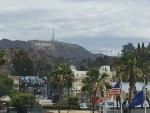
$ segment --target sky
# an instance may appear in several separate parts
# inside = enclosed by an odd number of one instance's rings
[[[68,43],[78,44],[85,48],[89,51],[97,53],[103,53],[103,54],[116,56],[122,48],[122,46],[128,43],[133,43],[136,47],[137,43],[143,43],[148,44],[150,41],[150,21],[149,23],[150,15],[150,0],[0,0],[0,39],[6,38],[12,40],[25,40],[23,41],[32,40],[51,40],[54,27],[55,35],[55,40]]]

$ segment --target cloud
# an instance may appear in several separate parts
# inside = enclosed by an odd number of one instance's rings
[[[0,1],[0,8],[1,6],[0,13],[0,38],[4,37],[9,38],[16,40],[26,40],[39,39],[50,40],[52,34],[52,30],[54,26],[56,39],[62,41],[75,40],[78,38],[85,41],[87,39],[92,40],[97,39],[110,38],[106,41],[112,40],[115,38],[119,39],[124,38],[124,39],[135,38],[140,38],[144,40],[150,38],[150,25],[149,21],[150,15],[149,11],[150,9],[149,4],[150,6],[150,0],[127,0],[123,1],[117,0],[12,0],[8,0],[4,1]]]

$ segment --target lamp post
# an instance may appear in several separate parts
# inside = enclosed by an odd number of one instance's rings
[[[54,92],[52,95],[52,101],[54,104]]]
[[[146,113],[146,87],[147,83],[146,79],[146,75],[144,75],[144,82],[143,91],[144,95],[143,93],[144,97],[144,109],[145,113]]]
[[[30,108],[31,110],[30,106],[31,108],[30,103],[30,93],[29,96],[29,113],[30,113]]]

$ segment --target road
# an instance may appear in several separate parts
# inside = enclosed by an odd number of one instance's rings
[[[61,109],[61,113],[88,113],[92,113],[92,111],[88,110],[69,110],[70,111],[68,112],[68,110],[62,110]],[[131,112],[134,113],[144,113],[144,108],[138,108],[136,109],[132,109]],[[58,113],[58,110],[45,110],[48,111],[44,113]],[[147,113],[150,113],[150,108],[147,108]],[[96,110],[95,113],[98,113]]]

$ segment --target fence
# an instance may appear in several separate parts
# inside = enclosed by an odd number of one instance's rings
[[[101,113],[121,113],[121,110],[117,109],[119,110],[114,109],[112,110],[108,109],[103,111],[102,109]],[[98,113],[100,113],[99,110]]]
[[[42,113],[43,111],[44,110],[40,107],[38,106],[36,107],[35,107],[31,109],[27,109],[27,113]]]
[[[0,113],[7,113],[7,110],[0,110]]]

